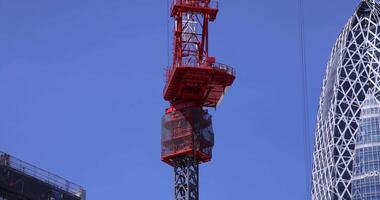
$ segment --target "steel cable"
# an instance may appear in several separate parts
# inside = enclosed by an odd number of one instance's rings
[[[309,123],[309,110],[308,99],[309,101],[308,92],[308,88],[307,67],[306,63],[305,34],[305,25],[304,4],[304,0],[298,0],[298,13],[299,39],[299,47],[300,65],[302,84],[302,96],[303,114],[302,112],[303,118],[303,128],[302,130],[304,142],[304,169],[306,185],[305,184],[306,199],[310,199],[311,191],[310,182],[311,184],[310,177],[309,167],[311,160],[309,159],[310,153],[310,146]]]
[[[169,17],[170,7],[169,0],[167,0],[166,10],[167,26],[167,31],[166,29],[167,33],[167,67],[169,67],[170,63],[170,15]]]

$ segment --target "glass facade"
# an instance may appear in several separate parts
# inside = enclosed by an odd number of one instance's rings
[[[362,106],[359,124],[359,131],[358,131],[355,149],[352,179],[352,200],[379,200],[380,198],[380,149],[380,103],[376,98],[374,93],[367,94],[367,96]]]
[[[354,157],[357,137],[360,123],[361,111],[366,95],[370,89],[378,87],[380,80],[380,4],[374,0],[362,0],[352,16],[348,21],[338,38],[333,48],[327,67],[320,98],[315,137],[315,142],[313,156],[312,183],[312,200],[352,200]],[[377,138],[372,135],[362,137]]]

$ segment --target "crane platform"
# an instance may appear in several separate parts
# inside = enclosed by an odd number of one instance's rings
[[[167,72],[167,80],[166,85],[164,89],[164,99],[168,101],[173,101],[183,99],[202,102],[203,106],[210,107],[216,107],[225,94],[227,88],[232,85],[235,78],[235,70],[231,67],[224,64],[216,63],[211,63],[213,64],[196,67],[192,66],[178,66],[171,69]]]

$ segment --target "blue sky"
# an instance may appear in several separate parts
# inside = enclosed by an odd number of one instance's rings
[[[63,1],[43,0],[0,0],[0,149],[15,156],[84,186],[87,190],[89,200],[117,199],[173,199],[173,176],[171,168],[160,162],[160,119],[168,103],[162,100],[163,70],[167,63],[167,15],[166,0],[67,0]],[[277,1],[221,0],[219,17],[210,27],[210,54],[216,56],[218,61],[234,66],[237,71],[237,79],[219,108],[212,112],[216,139],[213,161],[200,167],[200,199],[216,200],[247,199],[264,199],[301,200],[307,197],[305,186],[310,180],[311,154],[305,162],[303,133],[301,73],[298,50],[297,0]],[[306,40],[310,121],[309,139],[311,144],[315,126],[319,95],[326,64],[332,47],[339,33],[359,2],[343,0],[305,1]]]

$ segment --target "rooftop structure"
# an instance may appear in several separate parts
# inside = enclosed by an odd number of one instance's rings
[[[85,190],[80,186],[56,175],[39,168],[0,151],[0,199],[2,198],[6,200],[74,200],[85,200]]]

